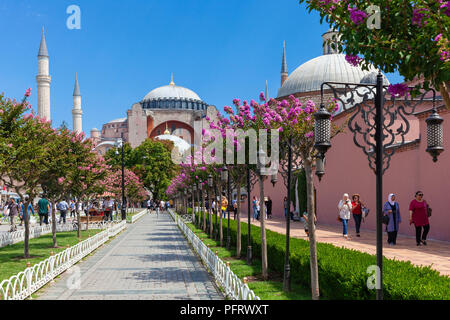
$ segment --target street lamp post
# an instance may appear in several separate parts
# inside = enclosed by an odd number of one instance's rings
[[[122,197],[121,214],[122,220],[126,220],[125,201],[126,203],[125,196],[125,191],[124,166],[125,168],[124,161],[124,154],[123,137],[123,133],[122,133],[120,138],[117,140],[116,144],[117,148],[121,148],[121,160],[122,180],[122,187],[121,185],[122,191]],[[118,155],[118,150],[116,150],[116,155]]]
[[[250,173],[251,175],[249,165],[247,165],[247,194],[248,202],[247,200],[248,208],[248,236],[247,243],[248,247],[247,252],[247,264],[250,265],[252,264],[252,255],[251,234],[251,189],[250,182],[251,180]]]
[[[213,231],[212,212],[212,191],[211,193],[213,186],[213,178],[211,174],[209,174],[208,177],[208,189],[209,211],[209,228],[210,238],[214,237],[213,236]]]
[[[322,100],[321,107],[315,115],[315,147],[319,153],[316,174],[321,178],[325,172],[323,165],[325,154],[331,146],[331,115],[323,105],[324,85],[333,91],[334,97],[344,111],[354,107],[357,111],[350,118],[348,125],[349,129],[354,135],[354,142],[368,157],[370,166],[376,174],[376,208],[377,212],[376,225],[376,238],[377,273],[376,294],[377,300],[382,300],[383,296],[382,231],[383,204],[382,200],[383,174],[389,168],[390,160],[396,149],[392,149],[386,154],[385,149],[394,145],[398,141],[396,137],[401,136],[401,146],[405,141],[405,136],[409,131],[409,123],[405,116],[412,115],[417,107],[432,90],[433,96],[433,113],[427,120],[427,138],[428,146],[427,151],[433,156],[433,161],[437,162],[437,156],[443,151],[442,130],[442,120],[437,113],[435,105],[435,89],[428,90],[417,99],[409,101],[406,93],[405,102],[402,106],[397,97],[391,97],[392,105],[396,107],[394,111],[389,107],[384,107],[386,99],[385,95],[386,89],[383,85],[383,76],[380,71],[377,77],[376,84],[360,84],[329,82],[323,83],[321,87],[321,96]],[[391,128],[400,115],[403,124],[398,128]],[[365,145],[357,140],[358,135],[363,138]],[[375,137],[375,145],[370,141],[370,137]],[[357,123],[361,118],[365,127]],[[374,104],[368,104],[367,100],[374,100]],[[384,121],[386,116],[391,121]],[[358,98],[361,102],[355,103]],[[386,158],[386,165],[383,159]]]

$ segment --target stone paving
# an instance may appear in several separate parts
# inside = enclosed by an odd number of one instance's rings
[[[388,246],[386,233],[383,233],[383,254],[385,258],[407,261],[419,266],[429,266],[444,275],[450,276],[450,243],[445,241],[427,240],[427,246],[416,246],[415,238],[402,235],[397,236],[397,246]],[[343,247],[356,250],[376,255],[376,232],[368,230],[361,229],[361,237],[356,237],[354,228],[349,227],[349,232],[350,240],[345,240],[342,235],[342,226],[332,225],[325,225],[318,223],[316,231],[316,238],[318,242],[323,242],[332,244],[338,247]],[[266,221],[266,228],[285,235],[286,225],[285,219],[280,217],[274,217]],[[307,240],[308,238],[304,232],[303,223],[290,221],[290,231],[291,237]],[[260,222],[255,220],[251,222],[256,226],[260,226]],[[247,217],[244,213],[244,218],[243,222],[247,222]],[[230,218],[233,219],[233,214]]]
[[[49,300],[218,300],[224,298],[216,286],[212,277],[206,270],[172,219],[166,212],[157,217],[155,213],[146,215],[133,224],[129,224],[127,230],[95,252],[91,257],[73,267],[71,271],[65,273],[54,283],[42,289],[37,293],[38,299]],[[77,274],[81,275],[80,288],[72,289]]]

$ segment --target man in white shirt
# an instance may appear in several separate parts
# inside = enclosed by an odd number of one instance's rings
[[[108,221],[108,218],[111,222],[112,220],[112,214],[114,203],[114,201],[110,198],[108,197],[104,202],[103,207],[104,205],[106,221]]]

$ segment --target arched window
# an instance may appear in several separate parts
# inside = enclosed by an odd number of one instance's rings
[[[187,109],[187,105],[186,101],[182,101],[182,109]]]

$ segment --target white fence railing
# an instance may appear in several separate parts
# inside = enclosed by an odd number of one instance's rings
[[[25,229],[13,232],[4,232],[0,234],[0,248],[10,245],[18,243],[24,241],[25,237]],[[50,223],[49,225],[37,226],[30,228],[29,239],[37,238],[44,235],[52,233],[52,226]],[[77,230],[77,225],[73,223],[69,223],[65,224],[56,224],[56,232],[68,232]],[[89,223],[89,229],[104,229],[108,227],[112,222],[96,222],[94,223]],[[86,224],[81,223],[81,229],[86,231]]]
[[[243,283],[220,258],[198,238],[192,230],[184,223],[182,218],[174,213],[171,209],[167,210],[175,221],[201,258],[204,263],[213,275],[218,283],[225,291],[226,296],[236,300],[261,300],[251,289],[249,289],[248,285]]]
[[[126,220],[116,224],[110,224],[107,229],[81,242],[76,245],[65,250],[39,263],[0,283],[0,300],[24,300],[60,274],[62,273],[103,244],[121,231],[126,228]]]
[[[134,223],[135,222],[142,217],[147,213],[147,209],[144,209],[144,210],[137,214],[132,216],[130,220],[130,223]]]

